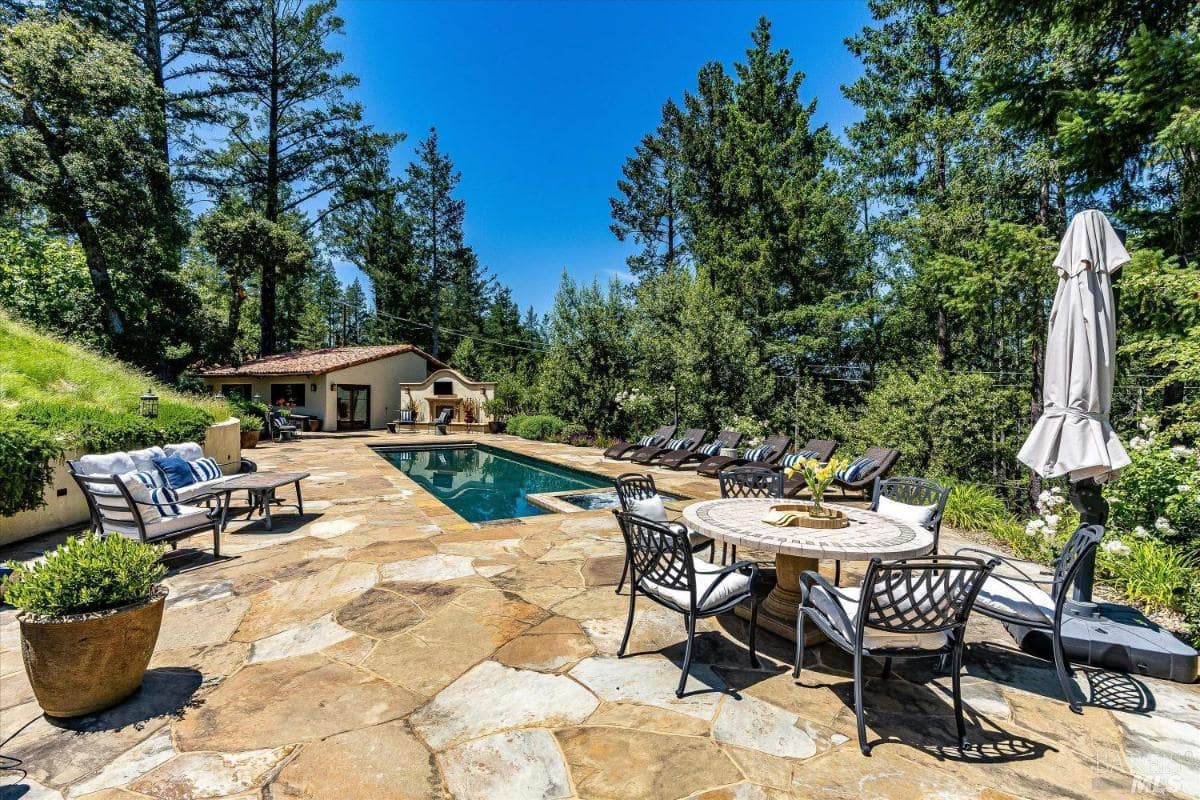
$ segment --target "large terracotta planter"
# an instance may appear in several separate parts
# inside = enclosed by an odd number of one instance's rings
[[[95,614],[64,617],[20,616],[22,657],[35,697],[46,714],[57,717],[76,717],[109,708],[134,694],[141,685],[158,637],[167,590],[158,586],[150,600]]]
[[[242,449],[252,449],[256,447],[260,437],[260,431],[254,430],[243,430],[240,435],[240,444]]]

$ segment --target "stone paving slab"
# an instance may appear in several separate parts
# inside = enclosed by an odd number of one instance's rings
[[[791,680],[791,644],[760,631],[761,670],[748,667],[745,622],[732,616],[700,621],[688,695],[675,698],[685,630],[677,614],[640,600],[627,659],[616,658],[629,600],[613,591],[623,563],[621,538],[608,511],[549,514],[496,524],[468,524],[370,449],[369,445],[480,440],[527,455],[612,477],[630,469],[627,462],[605,461],[598,450],[487,435],[442,437],[372,434],[318,435],[246,452],[264,470],[308,470],[305,516],[280,512],[270,533],[257,521],[237,521],[223,537],[223,559],[214,562],[202,536],[182,542],[166,582],[171,589],[158,646],[142,691],[119,708],[68,723],[42,718],[23,674],[15,612],[0,608],[0,732],[4,755],[20,759],[22,772],[0,772],[0,800],[144,800],[148,798],[391,800],[470,798],[761,800],[820,798],[1200,798],[1200,692],[1197,688],[1078,669],[1077,684],[1096,700],[1075,716],[1060,698],[1051,666],[1015,650],[1001,626],[973,619],[964,680],[969,738],[978,746],[962,755],[955,748],[948,678],[917,662],[900,666],[887,682],[871,664],[866,689],[869,734],[877,743],[869,759],[856,745],[848,658],[830,646],[809,647],[800,681]],[[716,497],[716,481],[652,467],[662,488],[695,500]],[[0,558],[32,559],[63,536],[58,533],[0,550]],[[942,531],[945,549],[966,542],[952,530]],[[769,555],[739,548],[739,556],[769,560]]]

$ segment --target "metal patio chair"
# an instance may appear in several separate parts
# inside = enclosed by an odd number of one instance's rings
[[[782,472],[761,466],[741,466],[724,469],[718,475],[721,498],[762,498],[769,497],[782,498],[784,479]],[[737,561],[737,545],[730,547],[723,542],[722,555],[722,563],[726,563],[726,554],[728,549],[731,560]]]
[[[854,701],[860,750],[870,756],[871,745],[867,743],[863,699],[863,657],[883,658],[883,679],[889,678],[893,658],[951,658],[952,689],[959,748],[967,747],[961,695],[961,666],[966,623],[980,588],[998,562],[957,557],[926,557],[885,563],[872,558],[861,586],[839,589],[817,573],[808,570],[800,575],[801,600],[797,622],[794,679],[799,677],[803,662],[806,619],[812,621],[835,645],[853,656]]]
[[[755,668],[761,667],[756,651],[756,633],[759,602],[755,593],[758,574],[757,564],[742,561],[722,568],[698,558],[693,554],[688,529],[677,522],[660,523],[622,511],[615,511],[625,540],[630,570],[630,601],[627,622],[617,657],[624,657],[633,625],[636,596],[640,592],[655,603],[684,615],[687,629],[687,639],[681,677],[675,696],[682,698],[690,669],[697,619],[715,616],[729,611],[749,599],[752,607],[748,638],[751,665]]]
[[[636,473],[624,473],[614,480],[615,488],[622,510],[662,522],[667,521],[664,507],[661,520],[646,513],[639,513],[647,509],[639,509],[638,505],[643,501],[660,497],[652,475]],[[694,554],[708,549],[710,560],[715,554],[715,542],[710,538],[693,531],[689,531],[689,537]],[[621,576],[615,592],[619,594],[624,584],[629,568],[629,560],[627,552]]]
[[[1062,627],[1065,609],[1077,572],[1090,558],[1098,546],[1105,530],[1099,525],[1082,525],[1074,532],[1055,561],[1052,574],[1035,577],[1031,572],[1043,569],[1039,564],[994,556],[1006,569],[1006,574],[992,574],[980,590],[977,605],[979,613],[1009,625],[1015,625],[1045,632],[1050,636],[1053,659],[1060,686],[1072,712],[1082,713],[1080,704],[1075,698],[1070,677],[1072,672],[1062,641]],[[960,548],[955,554],[976,553],[990,554],[976,548]]]

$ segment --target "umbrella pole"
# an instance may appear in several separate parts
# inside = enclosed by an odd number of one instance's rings
[[[1110,506],[1102,494],[1102,487],[1092,478],[1085,479],[1071,483],[1070,500],[1074,508],[1080,513],[1082,525],[1106,525]],[[1095,570],[1095,553],[1094,549],[1079,569],[1074,582],[1072,600],[1082,604],[1091,604]]]

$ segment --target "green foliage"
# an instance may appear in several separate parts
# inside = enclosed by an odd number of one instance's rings
[[[561,436],[568,425],[561,419],[552,415],[519,415],[511,418],[506,429],[507,433],[529,439],[548,441]],[[578,432],[578,425],[573,425],[572,430]]]
[[[46,330],[73,337],[77,341],[97,348],[103,344],[102,329],[97,307],[92,301],[92,291],[84,253],[78,244],[51,232],[44,223],[18,227],[0,227],[0,305],[16,316]]]
[[[624,429],[624,418],[619,401],[620,395],[631,387],[632,343],[630,339],[629,305],[618,283],[612,281],[605,291],[597,280],[588,285],[579,286],[564,272],[549,321],[548,347],[540,367],[538,382],[543,405],[550,414],[585,425],[590,431],[619,432]]]
[[[1142,537],[1151,536],[1171,542],[1196,542],[1200,534],[1200,464],[1196,449],[1172,444],[1166,435],[1146,432],[1150,438],[1134,437],[1128,445],[1132,463],[1122,471],[1119,479],[1105,486],[1105,496],[1111,506],[1109,527],[1122,533]]]
[[[944,522],[951,527],[971,531],[987,531],[999,524],[1016,522],[1002,500],[995,495],[988,487],[976,484],[956,482],[951,479],[939,478],[939,482],[945,484],[949,483],[949,491],[943,517]]]
[[[62,457],[62,447],[48,431],[30,423],[15,419],[6,412],[0,414],[0,473],[6,477],[0,485],[0,516],[9,516],[21,511],[32,510],[44,505],[44,489],[52,480],[55,462]]]
[[[161,151],[153,143],[164,127],[158,88],[132,51],[124,44],[87,29],[66,17],[55,18],[36,12],[6,28],[0,40],[0,159],[6,166],[4,199],[10,209],[40,208],[55,226],[72,234],[87,264],[90,289],[85,307],[92,306],[108,345],[128,360],[151,368],[190,357],[188,321],[195,309],[196,296],[178,281],[178,232],[172,203],[164,205],[152,187],[162,185],[168,171]],[[50,285],[52,304],[63,304],[77,287],[70,282]],[[97,335],[93,328],[85,332],[84,339]]]
[[[101,537],[92,532],[79,537],[70,537],[41,561],[29,565],[11,561],[6,565],[13,570],[5,579],[0,592],[6,601],[26,613],[48,616],[59,616],[108,610],[148,599],[154,586],[168,571],[160,561],[165,547],[145,544],[122,536]]]
[[[1197,557],[1193,554],[1155,539],[1134,540],[1118,552],[1101,547],[1097,561],[1098,573],[1105,579],[1115,585],[1129,601],[1142,605],[1149,610],[1179,608],[1183,602],[1185,594],[1192,589],[1197,578]]]
[[[1015,453],[1020,444],[1015,410],[1020,405],[1020,392],[996,387],[988,376],[952,373],[933,367],[916,374],[894,371],[884,376],[867,396],[860,416],[850,428],[847,442],[842,446],[852,452],[861,452],[871,446],[893,447],[902,451],[897,474],[935,474],[952,475],[961,480],[981,480],[993,478],[999,470],[1016,469]]]

